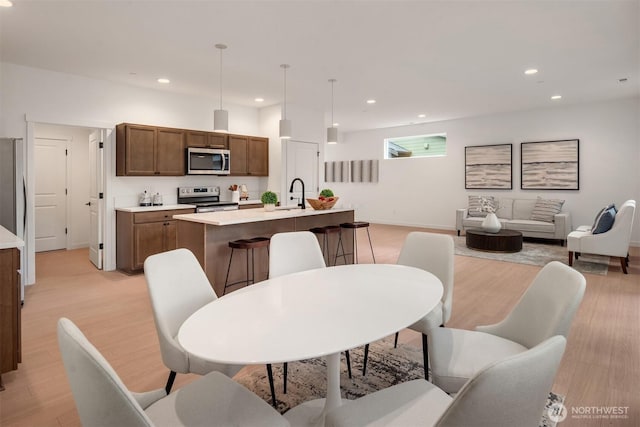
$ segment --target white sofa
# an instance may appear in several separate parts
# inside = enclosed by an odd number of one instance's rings
[[[500,221],[503,229],[520,231],[524,237],[541,238],[558,240],[564,245],[568,235],[572,230],[572,223],[570,213],[564,210],[554,216],[553,222],[548,222],[536,220],[531,220],[531,214],[536,204],[537,199],[524,199],[498,198],[499,203],[499,207],[496,214]],[[468,208],[456,209],[456,229],[459,236],[461,231],[472,228],[480,228],[484,217],[468,216]]]

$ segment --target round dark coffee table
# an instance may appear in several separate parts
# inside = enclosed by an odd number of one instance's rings
[[[481,229],[470,229],[466,231],[466,246],[471,249],[493,252],[499,252],[512,253],[522,251],[523,236],[521,232],[510,230],[501,230],[496,233],[487,232]]]

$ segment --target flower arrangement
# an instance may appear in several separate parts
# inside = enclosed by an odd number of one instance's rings
[[[499,207],[498,205],[498,201],[496,200],[492,197],[481,197],[480,201],[481,209],[483,212],[495,214]]]

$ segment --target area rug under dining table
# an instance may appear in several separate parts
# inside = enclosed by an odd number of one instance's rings
[[[422,349],[406,344],[400,343],[397,348],[393,348],[393,335],[370,345],[366,376],[362,376],[363,348],[354,349],[350,351],[353,379],[348,378],[345,356],[343,352],[341,363],[341,389],[343,398],[353,400],[379,390],[407,381],[425,378],[422,363]],[[288,371],[287,394],[283,394],[282,381],[282,364],[273,366],[278,409],[282,413],[306,401],[324,397],[326,389],[326,367],[323,358],[317,358],[289,363]],[[253,369],[249,373],[236,375],[234,379],[257,394],[271,404],[271,395],[265,369]],[[541,416],[540,427],[552,427],[556,425],[548,416],[547,409],[555,403],[563,403],[564,397],[551,392],[545,408]]]
[[[489,252],[472,249],[466,247],[466,236],[455,236],[455,254],[458,255],[516,263],[532,265],[543,266],[552,261],[559,261],[568,265],[568,251],[566,246],[561,246],[556,243],[545,243],[537,241],[524,240],[522,250],[516,253],[505,253]],[[607,275],[609,264],[609,257],[589,254],[582,254],[579,259],[573,261],[573,268],[582,273],[601,275]]]

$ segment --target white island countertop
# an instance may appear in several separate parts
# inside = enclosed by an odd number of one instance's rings
[[[304,209],[296,208],[283,208],[268,212],[261,208],[254,209],[246,209],[231,211],[223,211],[203,213],[173,215],[174,219],[194,222],[219,226],[239,224],[292,218],[300,217],[352,211],[354,209],[338,208],[334,208],[326,210],[314,210],[311,208]]]
[[[4,227],[0,226],[0,249],[21,248],[24,246],[24,241],[12,233]]]

